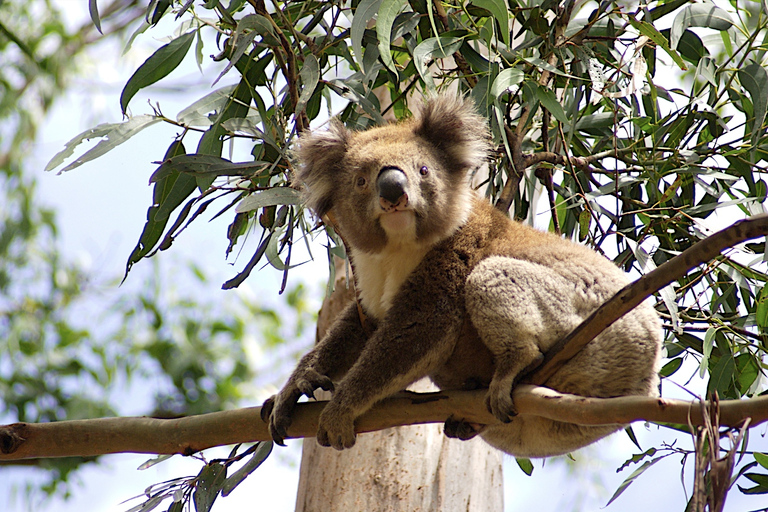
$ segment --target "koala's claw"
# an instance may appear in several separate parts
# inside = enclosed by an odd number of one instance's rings
[[[309,398],[316,399],[315,392],[318,388],[327,391],[334,391],[334,386],[330,378],[317,372],[308,369],[302,377],[303,378],[297,380],[296,385],[300,392]]]

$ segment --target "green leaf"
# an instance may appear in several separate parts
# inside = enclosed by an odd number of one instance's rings
[[[643,473],[656,463],[664,457],[659,457],[645,462],[641,467],[636,470],[626,479],[620,485],[615,492],[606,505],[606,507],[614,501]]]
[[[162,79],[175,69],[182,61],[191,46],[196,32],[192,31],[181,36],[161,47],[138,68],[127,82],[121,94],[120,101],[121,108],[124,114],[130,100],[138,91]]]
[[[753,482],[757,484],[755,487],[749,488],[745,488],[738,486],[742,493],[747,494],[768,494],[768,475],[764,474],[752,473],[748,473],[744,475],[744,476]]]
[[[763,467],[767,469],[768,469],[768,454],[764,453],[756,452],[752,455],[754,455],[755,461]]]
[[[531,460],[527,458],[516,457],[515,459],[517,463],[520,468],[526,475],[530,476],[534,472],[534,467]]]
[[[714,344],[714,341],[717,330],[716,328],[709,328],[706,332],[703,342],[702,353],[702,358],[700,366],[699,376],[703,378],[709,365],[709,359],[711,355]]]
[[[297,104],[295,108],[296,113],[300,113],[305,110],[307,104],[315,90],[320,78],[320,72],[319,63],[317,59],[314,55],[310,54],[305,57],[304,63],[300,71],[300,75],[302,87],[301,93]]]
[[[97,0],[89,0],[88,3],[89,10],[89,14],[93,22],[99,33],[103,34],[100,21],[100,16],[98,11]]]
[[[242,213],[263,207],[268,206],[288,204],[291,205],[296,205],[301,203],[301,195],[299,191],[295,189],[287,187],[275,187],[250,194],[237,205],[236,210],[237,213]]]
[[[240,468],[227,478],[222,487],[222,496],[226,497],[249,475],[258,468],[271,453],[273,446],[273,442],[259,442],[253,456]]]
[[[212,177],[221,176],[251,176],[262,171],[269,162],[257,161],[238,163],[234,163],[228,160],[214,155],[196,154],[184,154],[167,159],[157,168],[150,178],[150,183],[154,183],[175,172],[180,172],[200,176]]]
[[[672,375],[682,366],[683,360],[682,358],[674,358],[665,364],[661,369],[659,373],[663,377],[668,377]]]
[[[764,285],[760,290],[757,300],[755,312],[755,318],[760,334],[768,334],[768,285]]]
[[[728,30],[732,25],[732,21],[728,12],[708,2],[703,3],[688,5],[676,15],[670,30],[670,47],[676,50],[684,31],[690,27],[704,27],[721,31]]]
[[[548,110],[558,121],[564,124],[568,124],[568,120],[560,102],[557,99],[553,91],[543,86],[538,86],[537,91],[537,97],[542,106]]]
[[[121,123],[109,123],[101,124],[78,135],[65,144],[65,149],[56,154],[46,165],[45,171],[50,171],[62,164],[64,160],[73,154],[75,147],[85,140],[96,138],[105,138],[95,146],[60,171],[59,174],[69,171],[87,162],[98,158],[126,141],[144,129],[160,121],[158,117],[147,115],[131,117],[128,121]]]
[[[428,89],[435,90],[434,82],[427,66],[432,59],[444,58],[454,53],[462,44],[462,38],[456,37],[441,37],[429,38],[420,43],[413,51],[413,60],[419,74],[427,84]]]
[[[753,106],[753,115],[754,119],[751,128],[751,142],[754,147],[759,138],[764,135],[764,130],[761,129],[766,116],[766,108],[768,108],[768,80],[768,71],[761,65],[753,62],[744,67],[739,69],[738,74],[739,79],[742,85],[748,92],[751,98]]]
[[[196,101],[184,109],[177,115],[176,120],[180,123],[186,126],[210,126],[213,122],[210,117],[210,113],[221,113],[231,101],[231,97],[237,85],[229,85],[215,90]]]
[[[195,506],[196,512],[209,512],[226,478],[226,467],[220,463],[212,462],[205,466],[198,476],[193,497]]]
[[[680,68],[682,70],[687,70],[687,66],[682,59],[680,55],[676,50],[676,45],[670,45],[670,42],[652,25],[644,21],[639,21],[630,16],[627,18],[630,24],[641,34],[646,36],[663,49],[669,55]]]
[[[407,4],[407,0],[382,0],[378,14],[376,26],[377,37],[379,45],[380,56],[385,66],[393,72],[397,73],[392,57],[390,48],[392,27],[397,16]]]
[[[472,0],[471,3],[490,12],[499,24],[501,33],[502,40],[506,46],[510,46],[509,13],[507,7],[507,3],[503,0]]]
[[[490,89],[490,93],[493,99],[497,100],[504,94],[515,86],[523,82],[525,74],[520,69],[516,68],[507,68],[499,72],[492,84]]]
[[[356,8],[350,29],[350,36],[355,59],[362,64],[363,60],[362,41],[368,23],[379,11],[382,0],[362,0]]]

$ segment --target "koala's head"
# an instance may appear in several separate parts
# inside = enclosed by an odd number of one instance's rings
[[[306,201],[318,216],[331,212],[347,242],[356,249],[370,253],[379,252],[389,244],[433,243],[450,235],[466,221],[471,205],[471,190],[468,183],[468,172],[486,161],[489,145],[489,135],[485,120],[475,112],[470,100],[453,95],[443,95],[429,99],[413,118],[404,122],[353,133],[337,122],[332,123],[330,129],[306,135],[300,139],[298,150],[299,163],[298,178],[307,186]]]

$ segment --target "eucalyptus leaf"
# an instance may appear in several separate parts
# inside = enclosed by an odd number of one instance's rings
[[[413,52],[413,60],[419,74],[431,90],[435,90],[434,82],[429,72],[428,65],[432,59],[444,58],[454,53],[462,45],[462,38],[454,37],[433,37],[425,40],[416,47]]]
[[[377,37],[379,44],[379,50],[381,58],[385,66],[393,72],[398,73],[393,61],[390,46],[390,42],[392,29],[396,16],[403,10],[407,4],[407,0],[382,0],[378,14],[376,26]]]
[[[302,86],[301,94],[295,108],[296,114],[305,110],[307,104],[315,90],[320,78],[320,71],[318,59],[312,54],[305,57],[304,63],[300,71],[300,75]]]
[[[193,103],[184,109],[177,115],[176,120],[180,123],[186,126],[209,126],[213,123],[211,119],[210,114],[214,113],[219,114],[232,100],[232,95],[237,85],[230,85],[216,89]]]
[[[358,5],[355,11],[350,30],[350,37],[355,58],[359,64],[363,62],[362,40],[368,23],[379,11],[382,0],[362,0]]]
[[[293,205],[301,204],[301,195],[299,191],[295,189],[287,187],[276,187],[252,193],[241,201],[236,208],[236,213],[241,213],[268,206],[288,204]]]
[[[709,2],[688,5],[677,14],[670,29],[670,46],[672,50],[677,49],[678,44],[685,30],[691,27],[704,27],[721,31],[728,30],[733,24],[730,15],[724,9],[720,8]]]
[[[502,40],[506,46],[510,46],[509,14],[506,1],[504,0],[471,0],[471,3],[490,12],[499,24]]]
[[[64,160],[73,154],[76,147],[85,140],[100,138],[104,139],[64,168],[58,174],[69,171],[101,156],[123,143],[144,129],[160,121],[159,117],[148,115],[139,115],[131,118],[127,121],[120,123],[111,123],[101,124],[92,129],[86,130],[69,141],[65,145],[65,149],[56,154],[46,165],[45,171],[50,171],[62,164]]]
[[[121,94],[120,101],[121,109],[125,114],[129,102],[138,91],[160,80],[168,75],[180,64],[190,48],[196,32],[188,32],[156,50],[134,73],[126,84]]]

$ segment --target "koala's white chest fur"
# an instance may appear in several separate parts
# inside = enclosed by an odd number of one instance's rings
[[[360,295],[361,302],[367,313],[378,319],[382,319],[390,307],[395,296],[412,271],[417,267],[431,247],[415,243],[388,245],[384,251],[373,254],[357,251],[352,251],[352,258],[354,263],[356,282]]]

